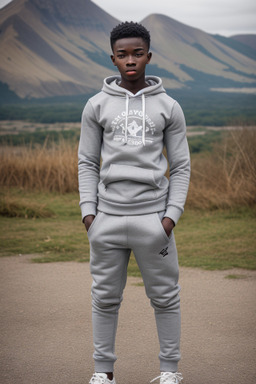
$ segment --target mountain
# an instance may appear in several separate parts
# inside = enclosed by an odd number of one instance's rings
[[[168,85],[172,88],[190,88],[194,87],[198,88],[209,89],[216,87],[232,87],[236,88],[256,86],[256,55],[254,51],[254,58],[250,57],[239,50],[234,48],[230,43],[230,39],[208,34],[198,29],[183,24],[163,15],[151,15],[141,22],[151,31],[153,58],[152,63],[164,69],[170,73]],[[252,48],[249,53],[253,56]]]
[[[256,53],[256,35],[254,34],[251,34],[247,35],[236,35],[232,36],[231,35],[232,39],[236,40],[241,43],[248,46],[254,50]]]
[[[60,95],[70,95],[84,93],[89,93],[100,87],[102,83],[102,78],[114,70],[104,65],[110,60],[107,53],[109,44],[109,32],[119,21],[107,14],[92,2],[88,0],[14,0],[0,11],[0,47],[2,54],[0,66],[0,81],[5,84],[20,97],[34,97],[39,98]]]
[[[0,92],[3,100],[31,98],[41,98],[85,94],[89,95],[100,89],[103,77],[117,73],[109,57],[110,53],[109,34],[111,30],[119,21],[88,0],[14,0],[0,11],[0,47],[1,51],[0,72]],[[151,31],[153,59],[146,72],[162,76],[165,88],[186,91],[192,89],[210,92],[212,89],[222,91],[233,89],[237,91],[256,88],[256,56],[254,47],[239,39],[210,35],[200,30],[186,25],[164,15],[154,14],[141,21]]]

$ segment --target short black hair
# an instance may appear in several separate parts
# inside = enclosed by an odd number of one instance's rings
[[[117,40],[125,38],[134,37],[139,37],[143,39],[147,45],[149,51],[150,45],[150,34],[148,30],[141,24],[140,24],[133,22],[126,22],[128,21],[121,23],[115,27],[113,29],[110,34],[110,42],[112,50],[114,45]]]

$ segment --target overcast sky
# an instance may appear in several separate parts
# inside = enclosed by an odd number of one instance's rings
[[[206,32],[214,34],[218,34],[226,36],[230,36],[236,34],[256,34],[256,0],[131,0],[123,2],[116,0],[94,0],[92,1],[113,16],[122,21],[140,21],[151,13],[160,13],[173,18],[185,24],[201,29]],[[0,0],[0,8],[5,5],[11,0]]]

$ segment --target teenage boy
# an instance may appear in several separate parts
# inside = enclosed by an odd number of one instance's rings
[[[118,314],[126,281],[128,263],[131,250],[134,254],[142,275],[147,295],[154,309],[160,345],[160,376],[151,381],[160,380],[160,384],[169,384],[180,383],[182,379],[181,374],[176,372],[180,354],[179,344],[180,334],[180,306],[178,278],[178,260],[173,230],[183,212],[189,183],[190,171],[190,162],[184,115],[178,103],[166,94],[160,78],[152,76],[145,76],[145,69],[151,58],[149,33],[141,24],[126,22],[115,27],[111,32],[112,62],[119,69],[120,75],[105,78],[102,91],[90,99],[84,108],[79,149],[79,179],[80,205],[90,244],[90,264],[93,281],[92,288],[92,311],[95,372],[89,384],[116,384],[113,374],[116,357],[114,351]],[[167,161],[162,152],[165,145],[170,169],[170,179],[166,179]]]

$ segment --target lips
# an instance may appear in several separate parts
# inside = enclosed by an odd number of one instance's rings
[[[128,70],[125,72],[129,75],[133,75],[136,74],[136,70],[132,69]]]

